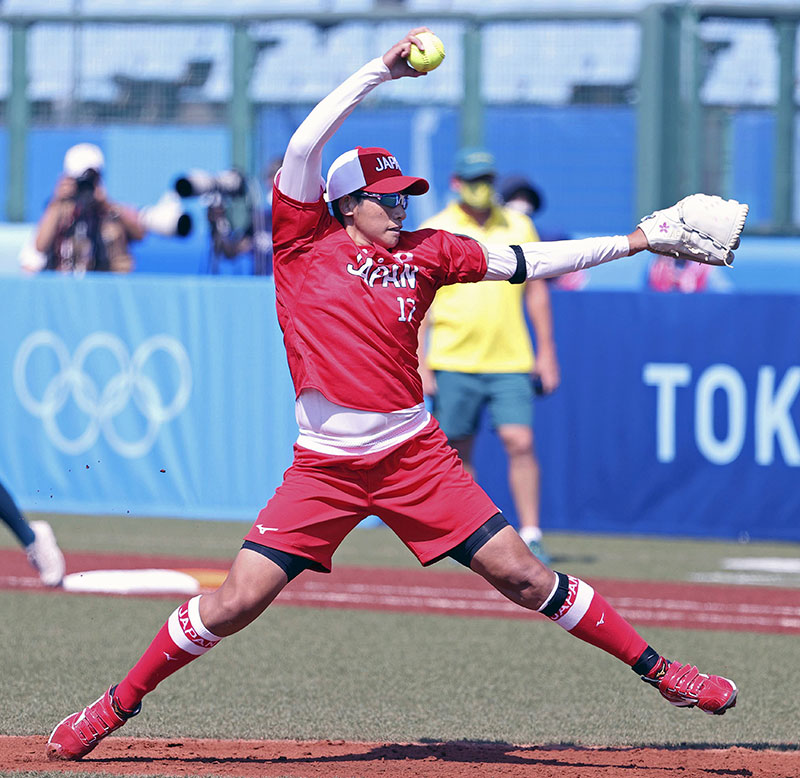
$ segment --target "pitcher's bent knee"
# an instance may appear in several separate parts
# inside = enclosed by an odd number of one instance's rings
[[[224,586],[210,594],[202,596],[200,604],[202,620],[211,631],[223,637],[234,633],[245,627],[261,614],[271,600],[258,597],[253,593],[234,589]]]
[[[200,606],[202,618],[210,630],[222,636],[232,634],[248,624],[261,614],[288,582],[288,577],[285,571],[270,559],[250,550],[242,549],[237,556],[225,581],[215,592],[201,597]]]

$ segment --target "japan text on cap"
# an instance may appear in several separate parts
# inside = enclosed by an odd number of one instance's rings
[[[377,147],[357,147],[339,156],[332,164],[328,172],[326,188],[326,199],[332,202],[343,196],[359,190],[363,190],[380,194],[400,192],[412,195],[421,195],[428,191],[429,185],[426,179],[404,175],[395,157],[385,149]]]

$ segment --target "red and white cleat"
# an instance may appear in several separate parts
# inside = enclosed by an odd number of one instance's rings
[[[130,714],[122,714],[115,709],[112,696],[115,687],[111,687],[96,701],[82,710],[72,714],[61,721],[55,728],[51,734],[46,747],[47,758],[51,760],[79,760],[93,750],[104,737],[123,726],[129,718],[139,713],[141,704]]]
[[[666,660],[662,658],[648,676],[642,676],[643,680],[657,687],[662,696],[672,704],[678,707],[696,707],[708,714],[721,715],[736,705],[738,690],[734,682],[722,676],[701,674],[696,667]]]

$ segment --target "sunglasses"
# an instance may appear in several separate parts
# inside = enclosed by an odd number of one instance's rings
[[[379,194],[362,191],[358,191],[357,194],[359,197],[371,199],[376,201],[381,205],[388,208],[393,208],[400,205],[405,209],[408,207],[409,196],[404,194],[398,193]]]

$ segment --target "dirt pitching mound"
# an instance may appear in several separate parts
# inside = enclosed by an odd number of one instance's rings
[[[362,778],[412,778],[453,778],[465,776],[560,778],[661,778],[672,773],[689,778],[711,778],[715,776],[738,776],[758,778],[787,778],[800,775],[800,752],[739,747],[721,748],[600,748],[557,746],[521,746],[457,742],[396,744],[335,741],[262,741],[195,739],[140,739],[111,737],[81,762],[49,762],[45,757],[45,737],[0,737],[0,769],[6,773],[54,770],[63,773],[76,772],[122,775],[221,776],[307,778],[342,776]]]

